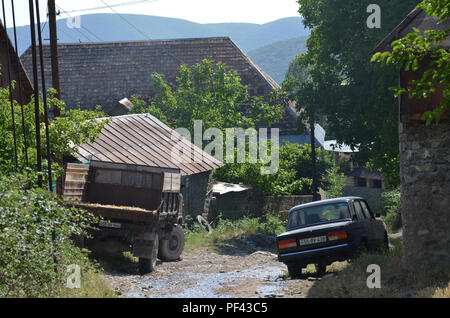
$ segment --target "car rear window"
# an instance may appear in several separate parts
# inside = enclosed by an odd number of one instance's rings
[[[288,229],[307,226],[315,224],[350,218],[349,210],[347,202],[341,202],[339,203],[335,203],[311,207],[297,209],[292,211],[289,215],[287,227]]]

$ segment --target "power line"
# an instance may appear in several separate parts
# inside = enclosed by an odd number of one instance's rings
[[[101,0],[102,3],[104,4],[116,14],[121,18],[128,24],[132,27],[138,32],[142,35],[148,40],[152,40],[151,39],[148,35],[143,32],[130,22],[124,17],[113,9],[112,7],[108,5],[105,1]]]
[[[138,1],[131,1],[117,4],[107,5],[105,3],[105,6],[89,8],[81,9],[66,11],[68,13],[82,12],[98,10],[107,8],[123,6],[134,5],[147,2],[154,2],[159,0],[140,0]]]
[[[97,40],[102,41],[103,41],[102,39],[98,37],[98,36],[82,25],[81,26],[82,30],[83,29],[97,39]],[[88,40],[88,41],[93,42],[90,37],[89,37],[85,34],[78,28],[74,28],[75,30]],[[59,5],[55,5],[61,10],[61,12],[65,14],[71,18],[73,18],[72,15],[71,15],[60,6]]]

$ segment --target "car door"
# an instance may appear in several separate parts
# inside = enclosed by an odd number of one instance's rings
[[[372,230],[372,225],[370,221],[370,218],[365,214],[361,204],[359,200],[354,200],[353,204],[355,212],[355,213],[362,228],[362,232],[361,239],[365,241],[367,245],[367,247],[371,248],[373,247],[375,242],[374,234]]]
[[[368,204],[365,200],[360,200],[360,203],[363,209],[364,213],[370,216],[370,223],[371,231],[373,236],[374,244],[376,244],[376,246],[381,246],[384,242],[384,238],[385,230],[384,225],[382,221],[376,219]]]

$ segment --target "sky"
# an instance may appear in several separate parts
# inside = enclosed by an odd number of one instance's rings
[[[114,13],[113,10],[120,14],[125,13],[150,15],[185,19],[193,22],[204,23],[244,22],[262,24],[286,17],[299,16],[298,11],[298,5],[296,0],[76,0],[56,0],[56,10],[62,11],[58,18],[74,17],[79,15],[95,13]],[[29,13],[28,0],[14,0],[16,23],[17,26],[29,24]],[[12,14],[10,1],[5,1],[6,23],[8,27],[12,26]],[[41,22],[45,22],[47,9],[45,0],[39,0]],[[96,9],[85,11],[92,8]],[[1,19],[3,22],[3,15]]]

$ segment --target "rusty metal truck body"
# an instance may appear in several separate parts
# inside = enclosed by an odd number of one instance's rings
[[[178,259],[184,247],[184,233],[182,227],[182,216],[181,173],[175,169],[158,169],[132,165],[107,164],[100,162],[91,162],[90,165],[78,164],[67,164],[66,169],[63,194],[69,204],[85,209],[100,217],[97,231],[93,231],[93,238],[87,241],[88,247],[114,252],[131,251],[134,256],[139,258],[139,269],[142,274],[153,271],[156,265],[156,259],[159,258],[164,261],[172,261]]]

